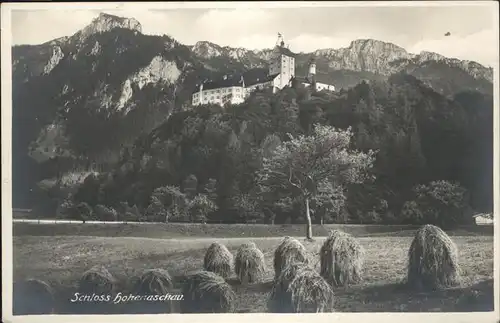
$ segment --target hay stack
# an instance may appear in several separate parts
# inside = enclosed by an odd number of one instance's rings
[[[35,279],[29,279],[19,282],[15,282],[13,286],[13,315],[32,315],[53,314],[55,311],[55,296],[54,291],[46,282]]]
[[[92,295],[93,292],[98,295],[103,294],[111,294],[115,290],[117,281],[111,274],[104,266],[94,266],[83,274],[79,281],[78,288],[79,293],[84,294]]]
[[[250,283],[254,283],[260,281],[263,277],[265,273],[265,262],[264,255],[261,250],[258,249],[255,244],[251,242],[252,243],[247,243],[240,246],[235,259],[235,272],[237,277],[242,284]]]
[[[333,230],[320,249],[320,261],[321,265],[320,274],[333,286],[344,286],[357,283],[362,280],[362,269],[364,257],[364,250],[357,240],[349,234],[338,230]]]
[[[433,225],[425,225],[417,231],[410,247],[408,255],[409,259],[408,266],[408,273],[407,282],[410,286],[419,290],[424,289],[437,289],[455,286],[460,284],[460,271],[458,259],[458,251],[456,245],[444,231]]]
[[[322,277],[310,267],[303,263],[294,263],[284,268],[281,273],[275,281],[272,288],[268,304],[268,311],[278,313],[306,313],[329,312],[333,310],[333,292],[330,286],[323,277]]]
[[[282,241],[275,251],[274,256],[274,261],[275,279],[279,276],[282,270],[289,265],[296,262],[308,264],[309,260],[307,255],[307,251],[303,245],[297,240],[291,237],[286,236]]]
[[[223,277],[223,278],[227,278],[231,275],[231,271],[233,259],[233,256],[229,250],[223,245],[219,243],[212,243],[208,249],[205,255],[204,262],[204,270],[213,272]]]
[[[231,287],[224,279],[224,278],[212,272],[206,271],[201,271],[189,276],[188,277],[182,289],[182,293],[184,297],[180,304],[182,313],[229,313],[234,312],[235,306],[235,294]]]
[[[133,290],[134,295],[167,295],[173,288],[173,281],[167,270],[161,269],[150,269],[152,270],[147,270],[139,277],[135,279],[132,290]],[[155,302],[148,301],[140,302],[140,304],[134,304],[134,313],[171,313],[173,309],[173,301],[169,299]]]
[[[255,248],[257,247],[255,243],[253,242],[248,242],[243,244],[239,247],[242,248]]]

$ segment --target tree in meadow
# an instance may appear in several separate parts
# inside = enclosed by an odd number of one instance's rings
[[[169,219],[182,220],[186,217],[189,202],[185,194],[176,186],[166,186],[156,188],[151,195],[151,202],[147,209],[146,213],[149,217],[164,218],[163,222],[168,222]]]
[[[198,194],[191,200],[188,203],[187,209],[189,214],[190,222],[195,223],[206,223],[209,214],[217,210],[217,205],[210,200],[207,195],[203,194]]]
[[[370,151],[366,153],[348,149],[353,135],[350,128],[346,130],[339,130],[329,126],[316,125],[312,134],[308,136],[293,137],[276,148],[272,156],[264,159],[262,168],[259,173],[260,184],[263,189],[269,191],[281,191],[298,198],[304,202],[307,227],[306,235],[307,239],[312,240],[312,231],[310,202],[324,192],[324,187],[343,187],[350,183],[359,183],[368,179],[368,170],[372,167],[374,160],[374,153]]]

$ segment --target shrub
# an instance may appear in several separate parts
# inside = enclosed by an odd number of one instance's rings
[[[98,220],[105,221],[117,221],[118,219],[118,214],[116,210],[111,207],[109,207],[102,205],[97,205],[94,210],[96,216]]]
[[[135,278],[132,289],[135,295],[166,295],[173,289],[173,281],[167,270],[161,269],[150,269],[152,270],[147,270],[139,277]],[[172,300],[166,300],[163,302],[158,302],[144,301],[134,306],[134,313],[171,313],[173,308]]]
[[[263,219],[263,214],[261,211],[260,206],[256,197],[250,194],[238,194],[240,195],[233,196],[230,200],[230,210],[235,214],[235,218],[244,223],[257,223]]]
[[[291,237],[286,236],[282,241],[275,251],[274,256],[274,262],[275,278],[278,277],[283,269],[284,268],[289,265],[296,262],[302,262],[308,265],[309,261],[307,251],[303,245],[297,240]]]
[[[223,245],[219,243],[212,243],[207,250],[204,259],[204,270],[216,273],[224,278],[230,277],[231,273],[231,268],[233,260],[233,256],[229,250]]]
[[[280,274],[275,280],[273,285],[268,303],[268,308],[270,312],[285,313],[307,313],[328,312],[333,310],[333,292],[327,281],[305,263],[294,263],[285,267]]]
[[[417,224],[431,224],[443,227],[451,227],[460,224],[471,223],[472,219],[472,213],[469,204],[469,193],[462,187],[459,184],[440,180],[442,181],[433,181],[426,185],[418,185],[413,189],[415,197],[413,201],[406,202],[403,208],[403,212],[410,221]]]
[[[124,220],[127,221],[136,222],[141,221],[141,213],[137,205],[135,205],[131,207],[128,207],[126,211],[124,216]]]
[[[460,284],[460,270],[458,260],[458,253],[456,245],[444,231],[433,225],[425,225],[417,231],[409,249],[408,258],[409,256],[407,282],[409,286],[418,290],[425,289],[437,289],[454,286]]]
[[[84,202],[80,202],[76,207],[76,211],[75,209],[77,219],[82,221],[84,222],[92,219],[93,211],[91,207],[88,203]]]
[[[90,269],[84,273],[80,279],[78,286],[78,291],[83,294],[90,294],[94,293],[99,295],[100,294],[110,294],[116,289],[116,285],[117,281],[105,267],[101,266],[95,266]]]
[[[73,219],[75,218],[76,208],[74,203],[71,198],[66,198],[68,199],[63,200],[61,204],[59,204],[56,210],[56,217],[59,219]]]
[[[182,293],[185,297],[181,303],[181,311],[184,313],[227,313],[234,312],[235,306],[235,294],[230,285],[220,276],[215,273],[206,271],[200,271],[188,277],[182,289]]]
[[[209,199],[207,195],[201,194],[197,194],[193,199],[189,201],[188,208],[189,217],[191,222],[203,223],[206,222],[208,215],[212,212],[217,211],[217,206],[214,202]]]
[[[168,222],[167,212],[166,211],[164,206],[156,197],[152,197],[149,205],[146,210],[146,217],[147,221],[156,222]]]
[[[254,243],[248,243],[242,245],[239,249],[236,256],[235,261],[235,271],[236,275],[241,283],[253,283],[257,282],[262,279],[265,272],[265,262],[264,255],[261,250],[258,249]]]
[[[15,282],[13,286],[13,315],[27,315],[32,314],[36,315],[47,314],[53,314],[55,310],[54,290],[45,282],[37,279],[30,279],[23,281]]]
[[[118,210],[119,213],[118,220],[126,222],[129,221],[134,222],[141,221],[142,219],[141,213],[137,205],[135,205],[131,207],[129,206],[128,202],[123,201],[119,203]]]
[[[321,265],[320,274],[333,286],[343,286],[360,282],[362,278],[362,270],[364,255],[364,250],[357,240],[353,236],[338,230],[333,230],[325,241],[320,250],[320,261]]]
[[[154,190],[151,196],[151,202],[158,204],[157,206],[162,205],[166,213],[165,218],[165,223],[171,218],[177,220],[181,220],[185,219],[188,212],[188,200],[185,194],[181,192],[179,188],[174,186],[162,186],[164,187],[159,187]]]
[[[403,204],[403,206],[401,212],[402,217],[405,223],[414,224],[420,224],[424,222],[424,216],[418,206],[416,201],[408,201]]]

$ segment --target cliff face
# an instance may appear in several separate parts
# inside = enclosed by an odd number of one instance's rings
[[[364,71],[386,75],[396,72],[389,64],[394,61],[409,58],[409,54],[402,48],[393,44],[369,39],[353,41],[349,47],[338,49],[325,49],[314,52],[314,55],[327,59],[330,67],[334,69],[344,69],[358,71]]]
[[[405,70],[410,65],[415,65],[424,64],[430,61],[445,64],[451,67],[461,69],[471,76],[476,79],[484,79],[492,83],[492,69],[484,67],[478,63],[469,61],[464,61],[453,58],[448,58],[436,53],[424,51],[418,54],[409,53],[404,49],[394,44],[370,39],[356,40],[351,43],[349,47],[337,49],[324,49],[315,51],[313,55],[327,59],[330,67],[334,69],[345,69],[357,71],[363,71],[387,75]]]

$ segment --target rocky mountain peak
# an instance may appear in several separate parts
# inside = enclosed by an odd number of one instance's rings
[[[390,60],[403,59],[409,58],[411,55],[403,48],[395,44],[378,40],[370,39],[359,39],[351,42],[350,46],[348,47],[348,51],[353,52],[380,55],[386,56],[386,59]]]
[[[395,61],[403,59],[409,59],[414,56],[408,53],[405,49],[392,43],[371,39],[358,39],[351,42],[350,47],[335,49],[325,49],[317,50],[313,55],[325,57],[329,62],[329,66],[334,69],[346,69],[360,71],[367,71],[375,73],[387,75],[393,72],[389,67],[389,63]]]
[[[405,49],[397,45],[392,43],[379,40],[371,39],[356,39],[351,42],[349,48],[354,50],[358,49],[367,50],[374,50],[378,49],[383,50],[391,50],[403,52],[407,53]]]
[[[218,45],[212,43],[208,41],[199,41],[193,46],[192,50],[195,54],[202,57],[209,58],[218,56],[222,55],[222,48]]]
[[[140,23],[134,18],[128,18],[120,17],[104,13],[100,13],[98,17],[94,18],[91,23],[79,32],[80,40],[84,40],[89,36],[93,34],[101,33],[109,31],[115,28],[123,28],[132,30],[141,33],[142,31],[142,27]]]
[[[432,60],[437,61],[446,60],[446,57],[437,53],[433,52],[423,51],[421,51],[418,56],[420,61],[427,61]]]

